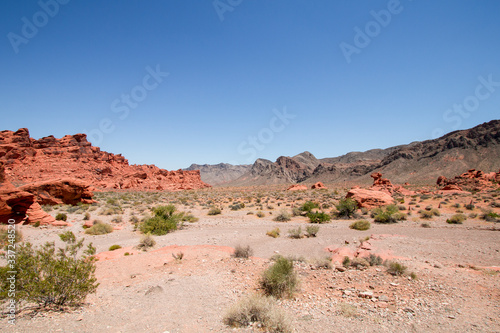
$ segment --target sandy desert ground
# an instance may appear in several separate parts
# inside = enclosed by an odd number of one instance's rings
[[[25,240],[37,245],[51,240],[62,246],[57,234],[68,230],[96,245],[98,256],[96,275],[100,284],[96,293],[88,296],[83,307],[62,311],[38,311],[28,308],[18,313],[15,326],[2,324],[2,332],[258,332],[266,331],[256,325],[244,328],[230,328],[223,323],[223,318],[229,307],[248,295],[260,293],[259,280],[263,271],[272,263],[271,258],[277,254],[294,258],[294,266],[300,281],[299,289],[293,297],[278,300],[278,306],[287,314],[293,332],[500,332],[500,224],[481,219],[482,209],[488,208],[498,213],[499,192],[446,195],[418,195],[404,197],[403,212],[410,214],[405,221],[392,224],[375,224],[369,214],[350,220],[335,219],[320,226],[317,237],[294,239],[287,236],[287,230],[310,225],[308,218],[296,215],[288,222],[277,222],[272,219],[283,209],[290,211],[308,200],[318,202],[328,213],[344,194],[342,189],[311,190],[292,193],[279,189],[214,189],[169,193],[113,192],[96,194],[98,203],[90,206],[58,206],[48,212],[53,215],[66,211],[71,227],[48,227],[19,226]],[[135,248],[142,236],[134,227],[134,216],[140,220],[150,212],[151,207],[174,202],[178,210],[190,213],[200,219],[164,236],[154,236],[157,245],[146,253]],[[407,274],[393,277],[383,265],[342,271],[339,255],[335,256],[331,251],[340,248],[341,254],[361,250],[407,265]],[[85,213],[90,214],[90,221],[97,219],[118,227],[110,234],[94,236],[84,234]],[[232,257],[234,246],[251,246],[254,255],[247,259]],[[350,229],[349,224],[360,219],[372,221],[370,230],[362,231]],[[440,215],[424,220],[417,211],[427,207],[438,208]],[[469,217],[461,224],[449,224],[445,221],[458,211]],[[223,207],[222,214],[213,216],[206,215],[212,205]],[[267,237],[266,232],[277,227],[281,230],[281,236],[277,238]],[[333,257],[332,268],[322,268],[318,263]],[[119,244],[121,249],[108,252],[109,246]],[[246,207],[233,210],[229,207],[242,203]],[[181,252],[185,255],[179,260],[172,256]],[[472,199],[474,209],[464,208]]]

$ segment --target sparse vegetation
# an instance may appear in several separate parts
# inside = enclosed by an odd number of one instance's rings
[[[208,215],[217,215],[221,214],[221,209],[217,207],[213,207],[208,211]]]
[[[323,212],[311,212],[307,214],[307,216],[311,222],[309,223],[318,223],[320,224],[328,222],[331,220],[331,216]]]
[[[267,235],[274,238],[278,238],[280,235],[280,230],[279,228],[275,228],[271,230],[266,232],[266,236]]]
[[[113,251],[121,248],[121,246],[119,245],[115,245],[117,244],[113,245],[109,247],[109,251]]]
[[[145,234],[147,235],[142,236],[138,245],[137,244],[137,248],[141,250],[146,251],[156,245],[156,242],[150,234]]]
[[[282,209],[278,215],[274,218],[273,219],[274,221],[281,222],[287,222],[291,220],[291,215],[286,209]]]
[[[59,221],[67,221],[67,215],[64,213],[60,213],[56,214],[56,215],[55,219]]]
[[[290,238],[298,239],[302,238],[302,230],[300,226],[297,228],[293,229],[289,229],[288,232]]]
[[[407,267],[406,266],[398,262],[395,261],[391,261],[387,263],[387,272],[392,275],[399,276],[404,275],[407,269]]]
[[[370,229],[371,225],[369,221],[365,220],[359,220],[350,224],[349,228],[362,231]]]
[[[253,251],[249,245],[245,246],[237,245],[234,250],[233,257],[237,258],[241,258],[248,259],[253,253]]]
[[[375,222],[382,223],[396,223],[397,221],[406,220],[406,214],[399,212],[399,208],[395,205],[390,205],[383,207],[379,207],[372,210],[371,215]]]
[[[356,201],[350,198],[344,198],[346,199],[341,199],[337,205],[335,205],[335,206],[337,210],[336,215],[340,218],[351,218],[355,216],[355,212],[357,211],[358,207]]]
[[[91,227],[86,229],[85,232],[86,234],[93,235],[101,235],[110,233],[113,231],[113,227],[111,225],[104,223],[99,222],[97,223],[93,223],[95,224]]]
[[[309,225],[310,226],[306,226],[306,236],[309,237],[316,237],[316,236],[319,231],[319,226],[315,226]]]
[[[226,325],[237,328],[240,327],[246,327],[256,323],[268,332],[286,333],[291,331],[290,321],[278,305],[272,298],[258,295],[253,295],[253,296],[242,299],[228,310],[224,317],[223,321]]]
[[[279,257],[269,268],[264,271],[261,279],[260,284],[266,294],[272,296],[279,298],[286,296],[291,297],[297,288],[298,282],[293,266],[293,261],[283,257]]]
[[[44,307],[53,306],[57,308],[67,305],[80,305],[85,299],[87,295],[96,291],[98,284],[95,277],[95,248],[89,243],[82,256],[77,256],[84,246],[84,239],[77,240],[74,234],[69,231],[59,235],[61,240],[66,243],[66,247],[57,249],[54,242],[48,242],[36,249],[30,242],[17,246],[17,254],[14,270],[4,267],[0,269],[0,299],[6,299],[8,289],[7,270],[16,271],[16,291],[15,296],[17,301],[24,301]]]
[[[145,234],[151,234],[161,236],[173,231],[177,230],[179,222],[183,219],[183,213],[176,213],[176,207],[173,205],[168,205],[166,206],[159,206],[152,209],[154,216],[145,220],[139,227],[140,231]]]
[[[461,224],[468,218],[463,214],[455,214],[450,218],[445,221],[449,224]]]

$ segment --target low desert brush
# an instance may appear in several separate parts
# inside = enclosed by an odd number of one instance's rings
[[[297,288],[298,282],[296,274],[293,265],[293,261],[283,257],[279,257],[271,266],[264,271],[260,283],[261,287],[267,295],[273,296],[279,298],[286,296],[291,297]]]
[[[303,235],[302,234],[302,230],[300,226],[298,228],[294,229],[289,229],[288,232],[290,238],[301,239]]]
[[[369,221],[365,220],[359,220],[355,222],[354,222],[351,224],[350,224],[349,228],[362,231],[370,229],[371,225]]]
[[[309,237],[316,237],[316,236],[319,231],[319,226],[308,225],[307,227],[306,225],[306,236]]]
[[[447,223],[452,224],[461,224],[468,218],[463,214],[456,214],[446,220]]]
[[[233,255],[233,257],[238,258],[244,258],[246,259],[250,257],[253,253],[253,251],[249,245],[245,246],[237,245],[235,248]]]
[[[267,235],[274,238],[278,238],[280,235],[280,230],[279,228],[275,228],[271,230],[266,232],[266,236]]]
[[[105,223],[101,223],[99,222],[97,223],[93,223],[95,224],[91,227],[86,229],[85,232],[86,234],[93,235],[101,235],[110,233],[113,231],[113,227],[110,225]]]
[[[279,222],[287,222],[291,220],[291,215],[286,209],[282,209],[280,212],[273,220]]]
[[[273,298],[259,295],[254,295],[243,299],[229,309],[224,316],[223,321],[228,326],[237,328],[250,326],[255,323],[268,332],[284,333],[291,332],[291,327],[290,320],[280,308]]]
[[[137,248],[141,250],[146,251],[150,248],[154,247],[156,243],[156,242],[150,234],[145,234],[147,235],[142,236],[138,245],[137,244]]]

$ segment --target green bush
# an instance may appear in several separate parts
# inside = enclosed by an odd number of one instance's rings
[[[319,204],[311,201],[308,201],[303,204],[302,205],[299,209],[304,212],[310,212],[313,210],[311,209],[319,208]]]
[[[356,212],[358,208],[356,201],[350,198],[344,198],[346,199],[341,199],[337,205],[335,206],[337,210],[337,214],[336,212],[337,217],[346,218],[350,218],[354,217]]]
[[[446,220],[447,223],[452,224],[461,224],[468,218],[463,214],[455,214],[450,218]]]
[[[351,224],[350,224],[349,228],[362,231],[370,229],[371,225],[369,221],[365,220],[359,220],[355,222],[354,222]]]
[[[500,215],[490,210],[483,210],[483,212],[480,217],[486,221],[491,222],[500,222]]]
[[[434,208],[428,211],[426,210],[421,210],[419,211],[420,215],[421,218],[426,219],[432,219],[432,217],[436,216],[440,216],[440,213],[438,209]]]
[[[113,227],[111,225],[104,223],[96,223],[91,227],[86,229],[85,232],[86,234],[93,235],[101,235],[110,233],[113,231]]]
[[[383,264],[383,260],[380,256],[372,254],[371,253],[367,259],[367,260],[371,267],[372,266],[378,266]]]
[[[261,211],[258,211],[256,214],[257,217],[261,218],[265,217],[265,213]]]
[[[328,222],[331,220],[331,216],[323,212],[311,212],[307,214],[307,216],[311,222],[309,223],[320,223],[320,224]]]
[[[291,220],[291,215],[286,209],[282,209],[280,212],[273,220],[279,222],[287,222]]]
[[[235,328],[251,326],[252,324],[257,323],[262,328],[269,332],[283,333],[292,332],[291,328],[290,321],[278,306],[278,304],[272,298],[258,295],[254,295],[241,300],[230,308],[224,316],[223,322],[227,325]]]
[[[109,247],[109,251],[113,251],[121,248],[121,246],[119,245],[113,245]]]
[[[319,226],[315,226],[309,225],[307,226],[306,227],[306,236],[309,237],[316,237],[316,236],[319,231]]]
[[[371,217],[374,218],[374,221],[380,223],[395,223],[399,220],[407,219],[406,218],[406,214],[402,213],[399,212],[399,208],[395,205],[389,205],[385,207],[380,207],[373,209],[371,213]]]
[[[283,257],[279,257],[274,264],[264,271],[261,279],[260,284],[266,294],[272,296],[279,298],[286,296],[291,297],[297,288],[298,282],[293,266],[293,261]]]
[[[177,208],[173,205],[169,205],[165,206],[159,206],[152,209],[154,216],[145,220],[139,227],[140,231],[145,234],[151,234],[161,236],[178,229],[178,224],[182,219],[184,215],[183,213],[175,213]]]
[[[48,242],[39,248],[34,248],[30,242],[18,245],[16,261],[13,269],[5,267],[0,270],[0,299],[7,299],[10,284],[7,278],[8,271],[16,271],[16,292],[15,297],[17,301],[24,301],[37,304],[44,307],[50,306],[61,307],[67,305],[80,305],[85,299],[88,294],[95,292],[98,286],[95,276],[95,249],[92,244],[88,245],[82,256],[77,255],[83,247],[83,239],[77,241],[75,235],[69,231],[58,236],[67,244],[64,248],[56,249],[54,242]]]
[[[66,221],[67,219],[67,215],[64,213],[58,213],[55,218],[56,220],[61,221]]]
[[[348,256],[344,256],[342,263],[342,265],[346,268],[350,267],[351,261],[349,257]]]
[[[402,275],[406,272],[407,268],[406,266],[402,264],[395,261],[392,261],[388,263],[388,265],[387,272],[392,275]]]

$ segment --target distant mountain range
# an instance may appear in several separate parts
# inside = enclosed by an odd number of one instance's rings
[[[307,151],[292,157],[281,156],[274,162],[264,159],[257,159],[253,165],[232,165],[228,164],[206,165],[191,165],[187,170],[200,170],[202,180],[212,185],[237,186],[300,183],[311,183],[319,181],[326,183],[339,183],[345,181],[363,183],[371,182],[369,175],[373,172],[381,172],[386,177],[397,183],[432,184],[440,175],[451,177],[473,168],[479,169],[487,172],[500,170],[500,120],[493,120],[470,129],[451,132],[437,139],[418,142],[382,149],[374,149],[363,152],[353,152],[337,157],[318,159],[312,154]]]

